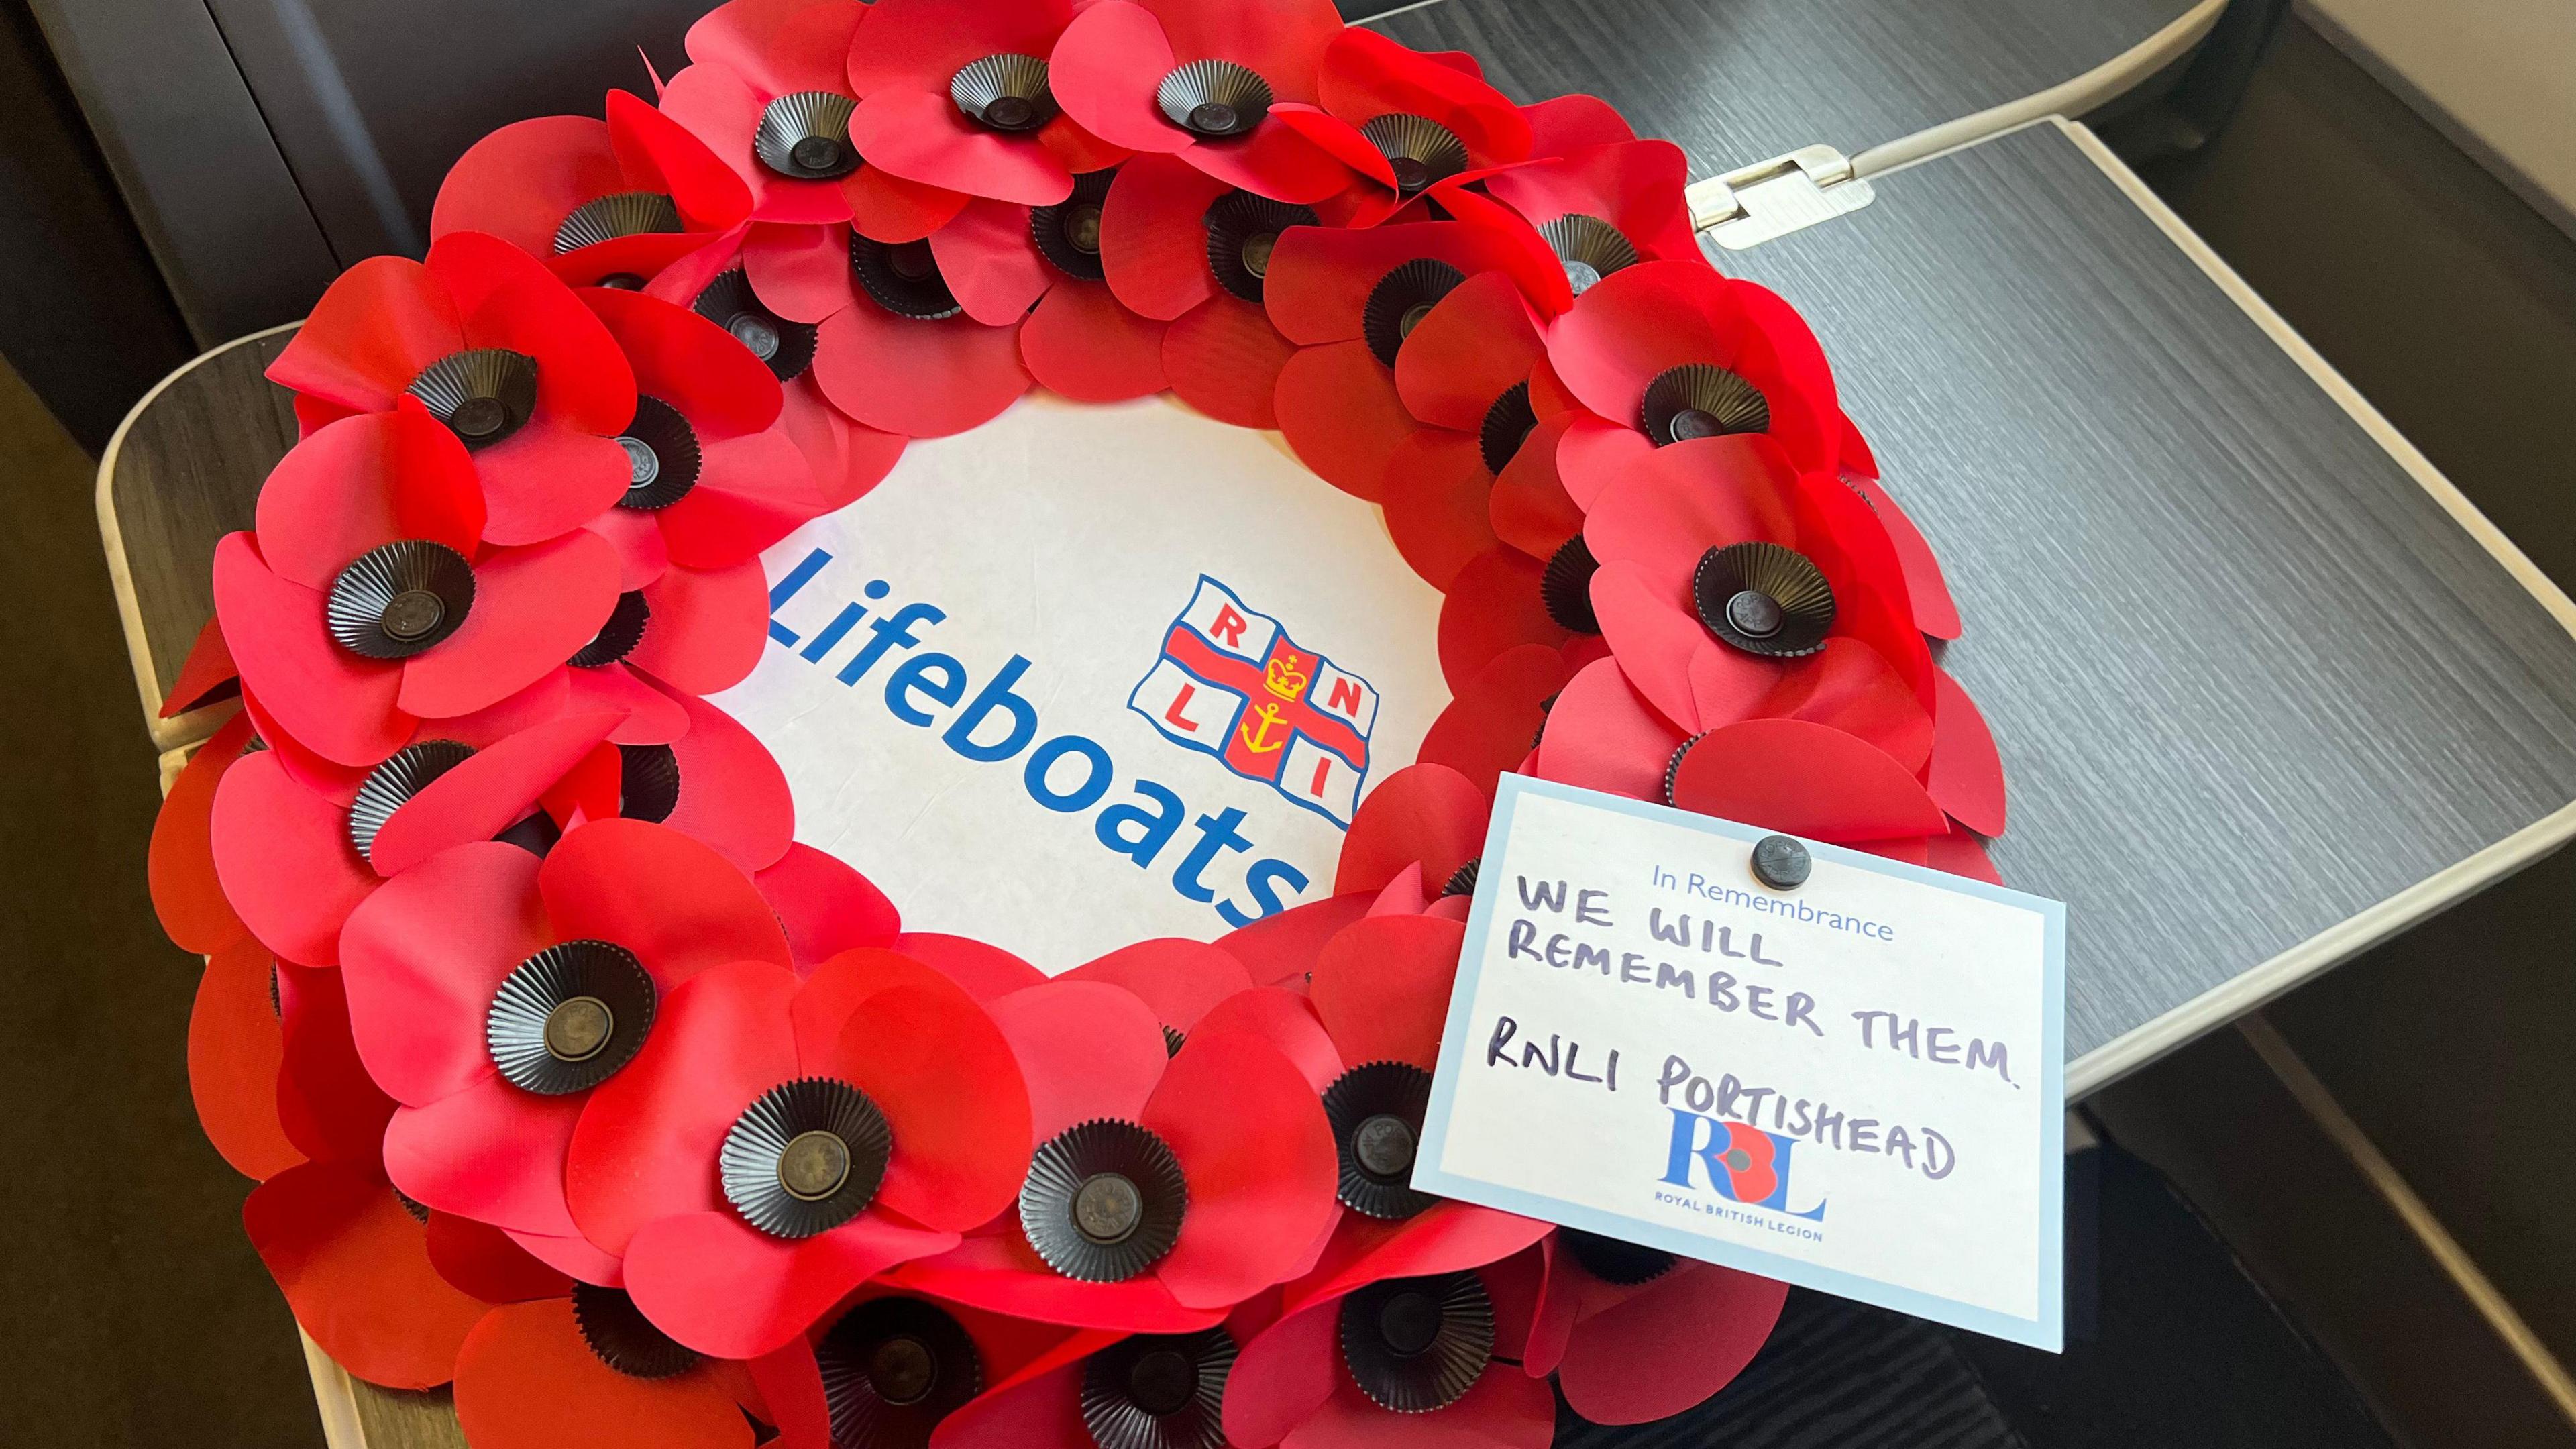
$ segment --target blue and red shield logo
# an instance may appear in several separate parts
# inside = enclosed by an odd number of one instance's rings
[[[1279,621],[1251,610],[1226,586],[1202,574],[1193,598],[1167,631],[1156,665],[1131,693],[1130,706],[1173,743],[1214,756],[1235,774],[1271,785],[1287,798],[1347,827],[1369,765],[1369,736],[1377,713],[1378,695],[1367,681],[1294,642]]]

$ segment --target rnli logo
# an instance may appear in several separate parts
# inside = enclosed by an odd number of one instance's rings
[[[1173,743],[1214,756],[1236,775],[1269,784],[1287,798],[1347,827],[1369,765],[1369,739],[1379,700],[1368,682],[1295,643],[1277,620],[1252,611],[1227,586],[1202,575],[1193,598],[1167,631],[1157,662],[1131,694],[1129,705]]]

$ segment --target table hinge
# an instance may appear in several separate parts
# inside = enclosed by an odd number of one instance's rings
[[[1831,146],[1815,145],[1692,184],[1685,193],[1693,227],[1728,249],[1741,250],[1869,205],[1875,195],[1868,181],[1855,175],[1849,158]]]

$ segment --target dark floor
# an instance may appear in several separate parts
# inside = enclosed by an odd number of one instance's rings
[[[0,1329],[0,1362],[12,1363],[0,1442],[115,1446],[316,1444],[320,1440],[290,1319],[239,1233],[243,1185],[198,1137],[185,1091],[182,1042],[196,963],[159,938],[143,895],[142,852],[157,795],[91,512],[91,463],[0,368],[0,469],[15,505],[0,565],[0,647],[15,665],[0,691],[0,1040],[0,1150],[15,1167],[0,1195],[0,1298],[14,1310]],[[2576,537],[2562,433],[2576,373],[2576,251],[2311,33],[2293,24],[2262,63],[2232,128],[2200,156],[2156,166],[2149,177],[2190,221],[2547,570],[2576,581]],[[2576,1005],[2574,859],[2563,856],[2490,894],[2468,939],[2438,923],[2356,962],[2277,1007],[2274,1019],[2562,1357],[2576,1357],[2576,1241],[2563,1210],[2576,1152],[2555,1119],[2576,1080],[2563,1029]],[[2120,1089],[2200,1132],[2227,1128],[2190,1110],[2196,1084],[2244,1064],[2221,1042],[2156,1069]],[[2062,1399],[2064,1382],[2018,1389],[2087,1427],[2085,1445],[2180,1442]],[[2304,1182],[2269,1197],[2334,1213],[2328,1188]],[[2186,1135],[2174,1152],[2224,1164],[2229,1154]],[[2457,1386],[2418,1384],[2417,1412]],[[2188,1351],[2192,1323],[2170,1326]]]

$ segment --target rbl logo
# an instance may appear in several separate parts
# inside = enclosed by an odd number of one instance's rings
[[[1818,1222],[1825,1217],[1826,1203],[1821,1198],[1809,1209],[1790,1208],[1793,1139],[1760,1130],[1744,1123],[1722,1120],[1672,1107],[1673,1122],[1665,1183],[1685,1189],[1693,1187],[1694,1165],[1704,1173],[1709,1187],[1731,1201]]]
[[[1203,575],[1190,602],[1166,633],[1159,659],[1131,694],[1129,705],[1174,743],[1215,756],[1233,773],[1271,785],[1286,797],[1347,827],[1369,765],[1369,736],[1377,713],[1378,695],[1367,681],[1296,645],[1279,621],[1252,611],[1226,586]]]

